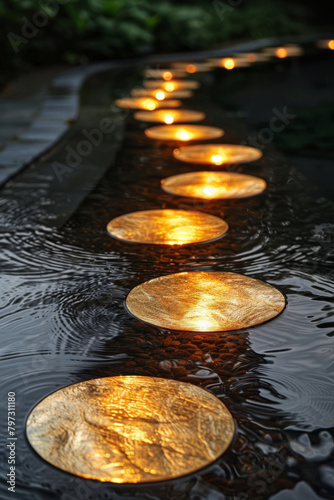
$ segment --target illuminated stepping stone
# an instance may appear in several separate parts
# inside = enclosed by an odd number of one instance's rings
[[[153,89],[138,88],[131,90],[131,95],[135,97],[152,97],[160,101],[167,99],[179,99],[188,98],[193,95],[193,91],[189,90],[179,90],[171,92],[167,92],[166,90],[157,88]]]
[[[251,147],[241,145],[221,144],[206,144],[204,145],[198,145],[179,147],[181,148],[173,150],[173,156],[177,159],[185,162],[199,164],[208,164],[218,166],[226,164],[233,164],[244,163],[254,161],[264,156],[261,150]]]
[[[178,69],[185,71],[190,74],[201,72],[205,72],[213,70],[212,69],[212,64],[205,62],[174,62],[170,64],[173,68]]]
[[[145,98],[146,97],[128,97],[126,98],[117,99],[115,102],[118,107],[132,109],[142,109],[152,111],[159,107],[169,107],[173,108],[178,107],[182,104],[180,100],[171,99],[163,102],[163,104],[159,101],[153,98],[149,97]]]
[[[181,69],[160,69],[148,68],[143,71],[143,76],[150,78],[161,78],[166,81],[169,81],[176,78],[182,78],[186,76],[187,76],[187,72],[186,72]]]
[[[231,415],[223,403],[210,393],[191,384],[158,378],[137,376],[120,376],[91,380],[69,386],[55,392],[44,399],[33,409],[28,418],[26,428],[28,440],[36,452],[49,463],[65,471],[82,477],[116,483],[133,483],[163,481],[192,473],[212,463],[230,446],[234,433],[234,423]]]
[[[144,322],[163,328],[175,330],[210,332],[242,329],[263,323],[277,316],[285,308],[285,298],[276,288],[262,281],[242,275],[228,272],[183,272],[152,279],[134,288],[127,296],[126,304],[130,313]]]
[[[163,190],[172,194],[181,196],[208,199],[224,199],[243,198],[256,195],[264,191],[267,186],[266,182],[262,179],[254,176],[231,172],[212,172],[193,172],[171,176],[161,181]]]
[[[200,87],[200,83],[198,81],[188,80],[172,80],[167,82],[164,80],[146,80],[143,84],[145,88],[150,89],[159,87],[169,92],[172,92],[176,90],[191,89],[196,89]]]
[[[200,125],[190,125],[186,124],[184,125],[165,125],[153,127],[146,129],[145,133],[149,138],[167,141],[175,140],[178,141],[205,140],[216,138],[218,138],[224,135],[224,131],[219,128]]]
[[[202,243],[212,241],[224,235],[228,229],[228,225],[223,219],[202,212],[182,210],[158,209],[156,210],[148,210],[130,213],[121,216],[111,220],[107,226],[107,230],[112,237],[128,242],[150,244],[175,245],[181,245],[193,243]]]
[[[159,122],[167,124],[187,122],[194,122],[202,120],[206,117],[205,113],[199,111],[189,110],[181,109],[183,110],[171,110],[159,109],[155,111],[140,111],[135,113],[134,116],[135,119],[144,121],[153,122]]]

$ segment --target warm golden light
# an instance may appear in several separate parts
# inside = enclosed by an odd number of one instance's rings
[[[156,109],[157,105],[157,103],[149,99],[147,99],[142,102],[142,104],[143,108],[148,110],[152,110]]]
[[[144,87],[148,89],[156,88],[160,88],[168,92],[172,92],[177,90],[192,89],[197,89],[200,85],[198,81],[188,80],[173,80],[167,82],[163,80],[147,80],[143,82]]]
[[[293,57],[301,55],[303,51],[302,47],[296,44],[286,44],[286,45],[279,47],[267,47],[263,49],[262,50],[264,54],[268,56],[272,55],[277,57],[283,59],[287,57]]]
[[[114,483],[134,483],[162,481],[192,473],[214,462],[229,446],[234,434],[233,418],[223,403],[207,391],[188,383],[154,377],[138,376],[118,376],[89,380],[62,388],[43,399],[32,411],[27,420],[26,430],[29,442],[33,448],[44,460],[64,471],[85,478]]]
[[[181,210],[157,209],[155,210],[147,210],[126,214],[111,220],[107,226],[107,230],[110,235],[123,241],[147,244],[172,245],[181,245],[193,243],[202,243],[214,240],[224,235],[228,229],[228,225],[223,219],[207,214],[201,212]]]
[[[206,62],[180,61],[176,61],[170,64],[175,68],[179,70],[184,71],[190,74],[201,72],[207,72],[212,70],[212,66],[210,63]]]
[[[124,98],[116,100],[116,105],[122,108],[137,109],[142,109],[153,112],[157,108],[162,107],[171,108],[178,107],[182,104],[180,100],[171,99],[167,101],[160,102],[152,98],[128,97],[129,98]]]
[[[145,282],[131,290],[126,300],[126,304],[130,313],[145,322],[161,328],[185,331],[202,331],[211,332],[243,329],[263,323],[277,316],[285,308],[285,298],[276,288],[262,281],[242,275],[229,272],[183,272],[153,279]]]
[[[186,67],[186,71],[189,73],[195,73],[197,69],[195,65],[193,64],[188,64]]]
[[[164,100],[166,96],[164,92],[162,91],[157,91],[155,94],[156,99],[160,100]]]
[[[185,141],[192,139],[193,135],[186,131],[187,130],[179,129],[181,130],[177,130],[175,134],[175,137],[180,140]]]
[[[224,157],[220,154],[215,154],[211,156],[211,159],[212,163],[216,164],[217,165],[221,165],[224,161]]]
[[[172,109],[174,110],[166,109],[160,109],[153,111],[140,111],[135,113],[134,118],[138,120],[146,121],[151,122],[157,122],[169,124],[175,123],[190,122],[196,122],[204,119],[206,115],[202,112],[193,110],[183,109]]]
[[[334,40],[329,40],[328,44],[328,48],[332,50],[334,50]]]
[[[276,51],[275,55],[279,58],[286,58],[288,55],[288,53],[286,49],[282,47],[277,49],[276,50]]]
[[[174,83],[168,82],[170,83],[166,83],[165,87],[166,91],[171,92],[175,90],[175,86]]]
[[[215,166],[249,162],[254,161],[262,157],[262,152],[258,149],[242,145],[220,144],[203,144],[201,145],[197,145],[180,147],[177,153],[173,152],[174,157],[184,162],[202,164],[217,165]]]
[[[255,54],[251,53],[247,55],[246,58],[247,62],[254,63],[252,62],[256,62],[257,58]]]
[[[173,78],[173,74],[169,71],[165,71],[162,76],[164,80],[171,80]]]
[[[154,127],[149,128],[145,130],[145,133],[149,138],[167,141],[177,140],[176,141],[205,140],[221,137],[225,133],[222,129],[215,127],[211,127],[200,125],[190,125],[166,125]]]
[[[235,67],[235,63],[234,59],[230,58],[227,58],[222,60],[222,64],[224,68],[230,70],[234,68]]]
[[[175,121],[174,120],[173,116],[169,115],[166,115],[164,118],[164,122],[167,124],[171,124]]]
[[[168,81],[172,79],[173,78],[182,78],[186,76],[188,76],[187,75],[184,69],[183,70],[179,68],[171,70],[167,69],[162,69],[148,68],[143,71],[143,75],[148,78],[163,78],[163,79]]]
[[[168,92],[164,89],[154,88],[155,89],[136,88],[131,90],[131,95],[135,97],[152,97],[158,100],[171,99],[181,99],[191,97],[193,94],[193,92],[189,90],[177,90],[172,92]]]
[[[163,190],[169,193],[179,196],[183,196],[192,198],[211,199],[225,199],[244,198],[260,194],[266,189],[267,185],[263,179],[254,176],[232,172],[218,172],[203,171],[199,172],[191,172],[175,175],[164,179],[161,183]]]

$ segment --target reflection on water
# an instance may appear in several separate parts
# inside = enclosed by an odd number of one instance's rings
[[[334,393],[332,386],[334,359],[333,283],[331,274],[334,208],[279,158],[268,153],[258,162],[247,167],[235,166],[231,170],[265,178],[269,190],[263,195],[245,200],[194,200],[170,195],[160,189],[160,180],[169,176],[189,171],[189,166],[172,159],[172,148],[157,146],[139,131],[138,123],[129,119],[125,143],[116,165],[63,228],[58,230],[24,226],[25,210],[24,199],[16,204],[4,202],[1,218],[2,275],[1,348],[2,402],[10,391],[16,391],[18,436],[17,457],[17,496],[20,500],[145,498],[156,499],[198,498],[222,500],[226,498],[244,499],[265,498],[280,491],[294,488],[313,492],[330,499],[334,470],[329,457],[334,454],[333,435]],[[230,451],[203,473],[161,486],[115,487],[70,476],[50,466],[33,453],[24,436],[25,418],[33,406],[43,397],[65,385],[93,378],[120,374],[149,375],[189,382],[208,390],[224,402],[236,419],[236,437]],[[140,322],[125,312],[124,301],[127,293],[140,282],[162,275],[194,270],[238,272],[267,281],[287,295],[288,305],[284,312],[270,323],[239,332],[201,334],[161,331]],[[225,237],[214,242],[178,248],[132,245],[110,238],[105,229],[108,222],[122,213],[155,208],[172,208],[198,210],[223,218],[231,228]],[[232,131],[225,142],[238,142],[238,124],[224,117],[224,123],[213,123]],[[0,498],[10,498],[3,474]]]

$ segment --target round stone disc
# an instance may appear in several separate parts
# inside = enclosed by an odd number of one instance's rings
[[[140,88],[136,88],[131,91],[131,95],[135,97],[151,97],[155,98],[159,100],[170,99],[172,98],[177,99],[189,98],[193,95],[193,91],[189,90],[179,90],[171,92],[167,92],[166,90],[157,88],[151,89]]]
[[[126,299],[126,304],[130,313],[145,322],[163,328],[175,330],[208,332],[234,330],[246,328],[263,323],[277,316],[285,308],[285,298],[276,288],[262,281],[242,275],[228,272],[183,272],[153,279],[143,283],[131,290]]]
[[[200,111],[184,109],[179,110],[179,109],[173,110],[159,109],[154,111],[139,111],[134,114],[134,118],[138,120],[150,122],[157,122],[169,124],[173,123],[196,122],[204,119],[206,115]]]
[[[163,125],[149,128],[145,130],[145,134],[150,138],[155,139],[166,141],[181,141],[202,140],[206,140],[220,137],[224,135],[224,131],[219,128],[200,125],[190,125],[186,124],[184,125]]]
[[[212,215],[196,211],[165,209],[157,209],[155,210],[148,210],[130,213],[123,215],[111,220],[107,226],[107,230],[112,237],[128,242],[149,244],[180,245],[194,243],[202,243],[214,240],[224,235],[228,229],[228,224],[222,219]]]
[[[181,196],[206,199],[229,199],[250,197],[258,194],[264,191],[267,185],[263,179],[249,175],[231,172],[222,172],[202,171],[200,172],[192,172],[171,176],[161,181],[163,190],[172,194]]]
[[[162,88],[167,91],[171,92],[175,90],[192,89],[196,89],[200,87],[200,83],[198,81],[190,80],[172,80],[168,82],[164,80],[159,80],[154,79],[150,80],[147,80],[143,82],[144,87],[149,89],[152,88]]]
[[[251,147],[241,145],[219,144],[206,144],[202,145],[185,146],[178,149],[173,152],[173,156],[179,160],[190,163],[201,164],[208,164],[218,166],[226,164],[233,164],[244,163],[254,161],[262,157],[263,153],[258,149]]]
[[[182,102],[179,100],[173,99],[165,100],[163,106],[161,102],[151,97],[129,97],[127,98],[116,99],[116,104],[118,107],[132,109],[142,109],[152,111],[160,107],[168,107],[173,108],[181,106]]]
[[[35,451],[46,461],[64,471],[86,478],[115,483],[135,483],[160,481],[174,478],[197,471],[215,461],[230,446],[234,433],[234,423],[231,415],[225,406],[212,394],[191,384],[158,378],[139,376],[118,376],[91,380],[69,386],[55,392],[44,399],[33,409],[28,418],[26,428],[28,440]]]

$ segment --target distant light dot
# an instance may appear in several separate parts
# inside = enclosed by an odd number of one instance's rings
[[[152,110],[156,109],[157,106],[156,103],[150,100],[145,100],[143,103],[143,107],[149,110]]]
[[[207,196],[213,196],[215,193],[216,189],[213,187],[208,186],[203,189],[203,193]]]
[[[175,88],[175,85],[174,84],[169,82],[170,83],[166,83],[165,87],[168,92],[172,92]]]
[[[247,62],[255,62],[256,60],[256,55],[251,53],[252,54],[248,54],[246,58]]]
[[[223,60],[223,65],[225,68],[226,69],[230,70],[234,68],[235,66],[235,61],[232,59],[227,59]]]
[[[190,133],[184,130],[179,130],[176,134],[177,138],[184,141],[189,140],[191,136]]]
[[[223,156],[218,154],[214,155],[211,156],[211,160],[214,164],[218,165],[221,165],[223,162]]]
[[[195,65],[191,64],[188,64],[186,67],[186,71],[189,73],[195,73],[197,69]]]
[[[173,77],[172,73],[168,71],[167,71],[163,73],[163,79],[166,80],[171,80]]]
[[[166,96],[164,92],[162,91],[158,91],[155,95],[156,99],[160,100],[164,100]]]
[[[164,117],[164,122],[167,124],[171,124],[175,121],[174,120],[173,116],[169,115],[168,115]]]
[[[328,43],[328,45],[329,49],[334,50],[334,40],[330,40]]]
[[[288,54],[286,49],[284,48],[278,48],[275,53],[278,58],[286,58]]]

